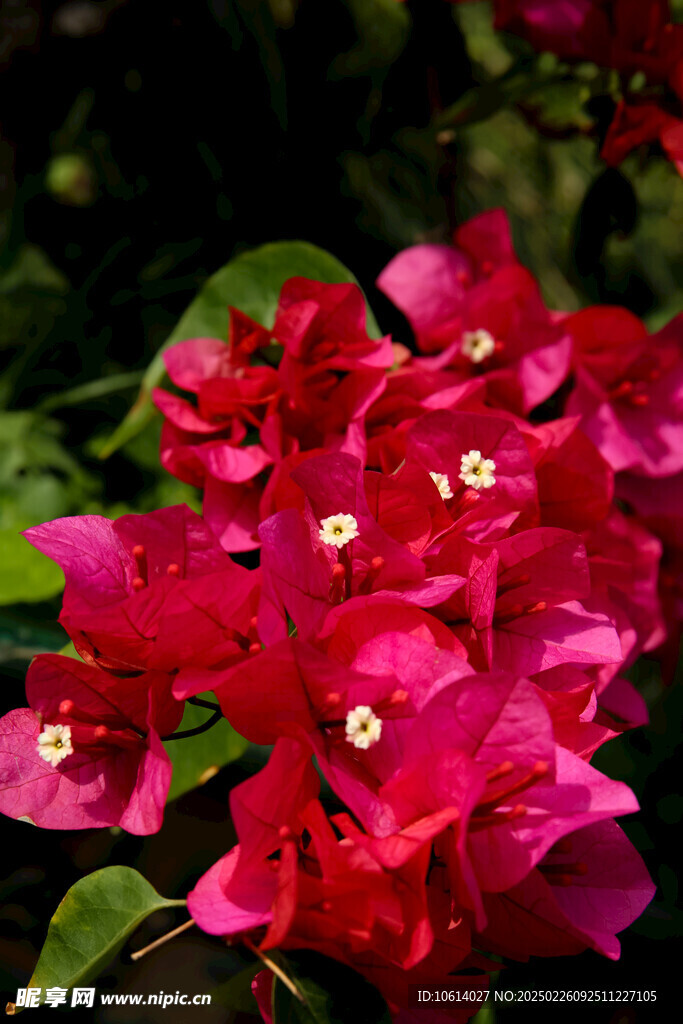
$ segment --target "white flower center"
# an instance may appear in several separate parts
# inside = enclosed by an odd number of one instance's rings
[[[487,489],[493,486],[496,480],[493,474],[496,468],[495,462],[490,459],[483,459],[480,451],[470,449],[469,453],[461,455],[461,470],[459,477],[467,486],[471,486],[476,490]]]
[[[493,354],[495,350],[495,340],[489,331],[482,328],[474,331],[463,332],[461,346],[461,354],[470,359],[472,363],[479,363]]]
[[[448,476],[446,474],[430,471],[429,474],[436,486],[443,500],[447,500],[453,497],[453,493],[450,484]]]
[[[347,713],[345,729],[347,742],[353,743],[356,748],[367,749],[380,739],[382,727],[382,720],[375,715],[370,706],[359,706]]]
[[[334,546],[340,549],[350,541],[356,538],[359,534],[357,521],[353,515],[340,513],[319,521],[322,527],[319,531],[320,539],[326,544]]]
[[[57,725],[46,725],[44,731],[39,735],[37,749],[39,756],[54,768],[65,758],[74,752],[71,740],[71,731],[69,726],[59,724]]]

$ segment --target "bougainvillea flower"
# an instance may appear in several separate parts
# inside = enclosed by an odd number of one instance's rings
[[[536,50],[553,52],[564,59],[588,60],[604,65],[610,51],[612,32],[609,9],[612,0],[564,0],[560,3],[555,0],[495,0],[495,27],[524,37]]]
[[[313,738],[317,757],[322,770],[332,787],[354,812],[363,825],[378,836],[384,836],[396,829],[395,819],[385,800],[378,795],[378,785],[387,781],[402,767],[406,739],[415,720],[415,714],[420,712],[431,698],[454,681],[473,674],[471,666],[456,653],[437,647],[433,640],[387,631],[367,641],[357,651],[351,667],[356,671],[373,676],[399,687],[389,697],[395,704],[385,711],[387,700],[375,708],[383,717],[381,740],[359,755],[356,751],[352,767],[337,743],[319,734]],[[365,791],[358,790],[358,781],[364,781]],[[398,704],[397,698],[404,696],[405,700]]]
[[[495,272],[491,278],[474,285],[466,294],[456,319],[440,326],[438,335],[442,340],[441,351],[438,356],[424,357],[425,368],[434,369],[449,367],[464,378],[478,374],[485,375],[491,403],[507,408],[513,407],[515,389],[521,385],[523,400],[523,412],[527,412],[550,396],[566,379],[569,369],[571,343],[561,320],[551,315],[543,303],[538,286],[531,274],[522,266],[506,266]],[[472,337],[493,339],[493,348],[487,347],[490,353],[480,360],[472,349]]]
[[[521,383],[523,411],[527,411],[550,396],[568,375],[570,342],[560,322],[546,310],[532,275],[517,263],[503,259],[486,267],[492,276],[474,279],[461,264],[468,258],[446,247],[419,246],[397,256],[379,278],[378,285],[406,315],[414,330],[418,346],[423,352],[440,354],[423,360],[420,365],[429,372],[449,367],[460,381],[481,374],[485,375],[492,404],[515,407],[514,395]]]
[[[164,356],[170,377],[177,386],[195,395],[196,404],[156,388],[153,398],[167,419],[162,434],[162,462],[175,476],[206,489],[205,508],[206,519],[228,550],[249,550],[258,546],[256,506],[263,492],[262,471],[293,454],[316,448],[348,451],[364,460],[366,449],[363,416],[385,388],[387,370],[395,360],[390,339],[374,340],[367,335],[365,301],[359,288],[351,284],[329,284],[293,277],[283,285],[273,327],[267,330],[236,310],[231,310],[229,345],[214,339],[191,339],[170,348]],[[220,498],[226,501],[232,513],[226,516]],[[240,521],[233,526],[234,511]]]
[[[405,545],[410,552],[419,556],[439,539],[453,529],[453,521],[446,507],[444,493],[452,493],[444,474],[430,474],[417,465],[404,464],[398,471],[390,475],[368,471],[364,475],[365,495],[372,515],[377,524],[393,539]]]
[[[579,601],[591,592],[585,549],[579,538],[570,532],[545,527],[524,532],[491,544],[475,544],[458,537],[447,540],[437,556],[442,571],[464,574],[468,581],[437,613],[448,622],[468,651],[469,660],[479,669],[503,669],[523,675],[533,675],[561,664],[582,665],[616,664],[621,661],[622,653],[617,633],[609,618],[601,610],[587,611]]]
[[[388,962],[379,955],[365,954],[357,956],[354,966],[381,991],[397,1024],[464,1024],[480,1006],[489,984],[488,975],[483,972],[497,969],[491,961],[472,951],[471,933],[469,923],[464,915],[454,922],[449,901],[444,899],[447,886],[442,869],[432,862],[429,871],[427,897],[433,941],[429,955],[409,971]],[[420,989],[437,989],[448,977],[448,987],[458,993],[459,998],[443,1006],[416,1006],[416,992]]]
[[[161,460],[166,469],[187,482],[201,487],[209,476],[228,483],[242,483],[251,479],[271,462],[272,458],[260,444],[240,448],[248,429],[258,429],[277,401],[279,390],[277,371],[271,366],[248,366],[239,345],[232,344],[235,334],[235,319],[242,315],[233,310],[231,314],[231,344],[227,345],[217,339],[192,339],[175,344],[163,354],[170,379],[180,388],[195,394],[197,405],[157,388],[153,393],[155,403],[165,417],[161,443]],[[265,344],[270,342],[264,330]]]
[[[495,27],[518,34],[529,41],[537,50],[553,52],[565,60],[591,61],[602,67],[615,68],[626,76],[642,70],[650,83],[660,83],[674,76],[683,50],[680,28],[673,24],[668,0],[564,0],[494,0]]]
[[[554,738],[557,743],[586,760],[590,760],[593,754],[602,744],[618,735],[620,731],[604,721],[605,716],[599,711],[594,682],[586,674],[571,666],[561,665],[540,675],[534,685],[552,720]]]
[[[658,653],[666,680],[674,677],[679,657],[679,642],[683,610],[683,472],[666,479],[666,501],[662,500],[661,493],[654,489],[642,487],[642,479],[630,473],[619,474],[617,482],[618,495],[638,521],[642,525],[662,540],[663,548],[659,577],[659,592],[667,627],[668,639]]]
[[[257,636],[247,636],[258,601],[258,576],[233,563],[200,517],[182,505],[143,515],[125,516],[114,522],[95,515],[60,519],[26,530],[27,540],[61,565],[67,579],[60,621],[85,659],[109,669],[163,668],[170,671],[188,663],[205,664],[208,657],[212,664],[248,648]]]
[[[623,100],[618,104],[603,145],[600,154],[609,166],[618,166],[633,149],[658,142],[680,174],[683,170],[683,118],[674,116],[661,106],[652,102],[627,102]]]
[[[643,527],[614,507],[608,517],[584,536],[589,559],[592,594],[603,593],[622,610],[637,635],[637,642],[629,654],[628,665],[642,652],[653,650],[664,641],[666,633],[658,591],[659,568],[662,552],[661,543]]]
[[[444,600],[464,583],[462,577],[452,574],[435,574],[427,580],[424,562],[381,528],[371,514],[366,495],[364,474],[360,462],[351,456],[341,453],[311,458],[292,471],[291,477],[302,489],[308,501],[305,514],[288,508],[261,524],[263,586],[259,616],[259,635],[266,645],[288,635],[287,615],[293,620],[300,638],[309,639],[316,635],[330,609],[341,602],[357,595],[395,595],[405,602],[430,607]],[[324,543],[320,536],[320,523],[337,514],[353,516],[358,534],[340,549]],[[429,480],[435,500],[438,492]]]
[[[199,925],[211,934],[232,935],[268,926],[260,948],[314,948],[349,964],[360,951],[374,949],[409,968],[428,954],[432,941],[424,884],[429,852],[428,847],[396,873],[385,870],[366,850],[347,840],[340,843],[312,791],[318,782],[309,761],[295,742],[279,740],[266,768],[231,793],[231,804],[240,845],[210,869],[188,897],[188,908]]]
[[[412,726],[405,748],[405,766],[379,792],[392,805],[398,821],[404,826],[413,818],[432,812],[445,797],[431,787],[429,763],[437,756],[464,755],[485,771],[478,788],[472,779],[468,786],[470,804],[462,797],[462,765],[458,765],[456,798],[461,814],[458,832],[453,834],[453,846],[445,861],[451,864],[451,884],[462,900],[469,893],[470,904],[481,915],[477,891],[501,891],[519,882],[560,837],[582,826],[637,809],[637,802],[628,787],[611,781],[555,742],[551,718],[531,683],[511,676],[480,674],[462,679],[441,690],[427,704]],[[447,773],[440,788],[449,786]]]
[[[433,331],[458,317],[466,291],[474,282],[485,278],[498,268],[517,264],[506,214],[503,209],[494,209],[483,213],[463,224],[455,233],[453,247],[443,245],[423,244],[410,247],[393,258],[377,279],[377,285],[408,317],[415,331],[421,349],[426,352],[438,351],[444,346],[431,344],[430,339]]]
[[[156,671],[125,680],[73,659],[47,654],[36,657],[29,668],[25,687],[30,707],[13,710],[0,721],[0,810],[11,817],[28,819],[44,828],[75,829],[118,825],[135,834],[149,834],[159,830],[171,778],[171,764],[158,736],[173,732],[182,717],[182,706],[170,697],[171,676]],[[48,743],[54,747],[61,743],[56,756],[48,761],[43,754]],[[63,742],[68,729],[68,743]]]
[[[495,27],[519,35],[540,51],[552,52],[564,60],[592,62],[604,68],[615,68],[626,82],[634,74],[644,75],[649,89],[645,96],[630,90],[619,102],[600,154],[610,165],[617,166],[631,150],[643,144],[659,142],[679,172],[683,174],[683,120],[680,116],[680,101],[683,96],[683,26],[674,23],[668,0],[506,0],[495,0]],[[467,0],[450,0],[459,3]]]
[[[505,893],[483,896],[488,924],[480,937],[482,944],[494,952],[524,960],[531,956],[553,956],[575,954],[589,946],[613,960],[619,957],[620,945],[616,935],[640,915],[653,897],[655,889],[641,858],[614,821],[608,819],[595,823],[569,834],[556,843],[537,866],[521,883]]]
[[[565,322],[574,339],[576,370],[576,386],[569,398],[567,409],[568,414],[582,416],[581,428],[594,442],[615,472],[629,470],[640,475],[659,478],[677,473],[683,468],[683,361],[681,349],[683,318],[677,317],[655,335],[650,336],[641,321],[628,311],[615,307],[593,307],[575,314]]]
[[[456,522],[461,515],[469,513],[459,529],[474,520],[474,534],[481,519],[492,519],[504,512],[514,511],[518,513],[518,528],[536,525],[538,521],[538,500],[533,465],[523,436],[512,422],[493,415],[441,411],[424,414],[409,431],[406,440],[406,459],[416,462],[429,472],[438,472],[446,477],[452,493],[451,498],[444,499],[447,508]],[[476,501],[467,484],[462,468],[465,463],[472,464],[472,451],[478,451],[482,461],[495,463],[495,487],[477,489]]]
[[[541,523],[579,532],[592,527],[603,521],[609,513],[614,490],[613,471],[594,444],[578,427],[579,417],[567,417],[536,426],[524,425],[521,429],[532,458],[536,480]]]
[[[486,396],[486,382],[483,377],[460,381],[458,375],[449,370],[428,370],[410,356],[407,363],[390,370],[387,375],[385,390],[368,410],[365,419],[367,442],[367,466],[381,468],[384,473],[393,473],[405,459],[405,439],[408,429],[424,413],[436,409],[461,410],[480,410]],[[516,388],[513,404],[516,408],[522,404],[521,388]]]
[[[337,605],[329,611],[317,636],[317,640],[329,654],[348,665],[353,663],[362,647],[371,641],[376,641],[388,633],[417,637],[437,648],[455,653],[462,659],[466,660],[466,650],[444,623],[424,609],[402,602],[397,595],[380,597],[373,595],[365,597],[356,597]]]
[[[215,691],[224,713],[239,732],[252,742],[263,744],[274,743],[279,736],[313,732],[319,729],[335,731],[335,741],[345,753],[344,730],[348,714],[359,705],[375,708],[386,705],[386,715],[409,714],[405,706],[407,694],[402,691],[400,700],[392,705],[391,695],[400,688],[397,680],[386,673],[377,677],[357,672],[296,639],[290,638],[277,643],[223,673],[216,673]],[[258,703],[252,698],[257,690],[260,694]],[[181,673],[178,686],[182,686],[184,680]]]
[[[387,820],[387,807],[376,799],[377,788],[402,764],[402,746],[409,724],[430,697],[451,682],[473,672],[470,666],[456,654],[439,648],[420,637],[393,633],[388,622],[385,632],[359,647],[352,667],[344,664],[295,639],[283,640],[224,673],[206,673],[197,681],[197,688],[213,688],[227,718],[242,735],[254,743],[274,743],[279,736],[293,736],[311,748],[331,786],[360,819],[380,835],[395,826],[393,820]],[[173,689],[177,696],[186,696],[186,673],[181,672]],[[359,737],[356,733],[365,721],[371,728]],[[253,695],[258,688],[260,699],[255,705]],[[350,735],[360,741],[348,744]]]

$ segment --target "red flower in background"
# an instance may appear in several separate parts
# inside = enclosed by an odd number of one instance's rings
[[[538,51],[550,51],[567,62],[589,61],[603,68],[613,68],[621,75],[623,97],[618,103],[600,153],[609,165],[616,166],[636,147],[658,143],[679,172],[683,174],[683,25],[673,23],[669,0],[494,0],[494,26],[526,39]],[[630,80],[634,74],[643,74],[647,89],[642,95],[630,89]],[[460,4],[469,0],[449,0]]]

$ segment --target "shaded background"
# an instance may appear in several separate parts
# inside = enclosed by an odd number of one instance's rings
[[[299,237],[327,249],[352,268],[385,331],[410,344],[407,323],[374,288],[375,276],[398,249],[418,241],[447,241],[455,224],[493,205],[507,207],[520,259],[537,275],[549,306],[572,310],[596,301],[622,303],[657,327],[683,308],[683,182],[665,159],[636,153],[617,171],[606,171],[596,153],[612,109],[601,71],[585,64],[552,87],[542,86],[543,74],[558,69],[550,54],[537,60],[518,39],[493,35],[489,3],[452,7],[441,0],[208,0],[29,2],[6,0],[0,14],[0,655],[3,712],[24,703],[23,676],[33,654],[62,648],[66,638],[57,625],[61,573],[16,536],[21,528],[59,516],[93,511],[112,516],[186,501],[199,511],[198,493],[161,472],[158,462],[158,420],[104,464],[97,453],[131,405],[141,374],[202,282],[233,255],[261,242]],[[655,663],[643,662],[636,675],[651,708],[652,726],[614,741],[596,755],[596,766],[633,786],[644,810],[624,824],[659,885],[656,901],[624,937],[624,957],[614,965],[593,954],[508,967],[495,984],[505,988],[658,989],[658,1004],[554,1005],[552,1019],[615,1023],[661,1019],[675,991],[683,917],[677,901],[682,807],[678,745],[683,703],[680,686],[663,687]],[[139,840],[116,829],[55,835],[3,818],[7,869],[0,922],[2,988],[9,999],[29,978],[50,917],[67,888],[86,872],[111,863],[133,864],[167,897],[183,897],[200,874],[235,841],[226,813],[228,790],[260,765],[255,751],[172,805],[159,835]],[[101,991],[210,993],[246,961],[238,952],[189,933],[133,966],[120,957],[97,985]],[[98,1011],[97,1020],[233,1020],[217,998],[212,1009]],[[517,63],[542,82],[513,106],[483,87]],[[499,1007],[496,1020],[548,1019],[547,1007],[528,1005]],[[154,915],[131,943],[138,947],[175,924],[172,913]],[[455,123],[435,130],[434,119],[455,103]]]

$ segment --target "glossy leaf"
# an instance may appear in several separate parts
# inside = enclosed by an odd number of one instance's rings
[[[67,989],[88,984],[101,972],[121,948],[126,940],[147,916],[158,910],[185,905],[185,901],[164,899],[135,869],[124,866],[112,866],[96,871],[75,883],[67,893],[50,921],[46,940],[28,987],[46,989],[56,987]],[[7,1012],[16,1013],[22,1008],[10,1004]]]

